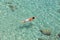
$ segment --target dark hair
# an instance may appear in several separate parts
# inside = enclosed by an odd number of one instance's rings
[[[60,37],[60,33],[59,32],[58,37]]]
[[[35,19],[35,17],[32,17],[32,19]]]

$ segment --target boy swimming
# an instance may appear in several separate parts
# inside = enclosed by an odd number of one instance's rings
[[[23,23],[31,21],[32,21],[37,17],[30,17],[32,18],[28,18],[22,21]]]

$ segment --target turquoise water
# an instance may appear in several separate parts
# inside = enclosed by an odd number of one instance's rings
[[[56,36],[59,32],[60,34],[60,0],[0,0],[0,40],[38,40],[38,38],[41,38],[43,40],[60,40],[60,38]],[[33,16],[37,16],[39,17],[34,20],[34,21],[26,23],[21,23],[21,21],[27,18],[32,17]],[[40,29],[44,30],[45,29],[49,29],[51,31],[51,35],[49,36],[43,34],[38,30],[42,30]]]

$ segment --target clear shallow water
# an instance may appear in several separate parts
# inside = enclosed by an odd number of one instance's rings
[[[0,0],[0,40],[38,40],[38,38],[42,38],[44,40],[60,40],[60,38],[59,38],[56,36],[59,32],[60,34],[60,1],[58,0]],[[35,19],[35,20],[30,23],[26,23],[24,24],[20,22],[20,21],[33,16],[38,16],[39,14],[39,17]],[[51,36],[47,36],[41,33],[39,30],[43,29],[41,30],[45,29],[49,29],[51,32]]]

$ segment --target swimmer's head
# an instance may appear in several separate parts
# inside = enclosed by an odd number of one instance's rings
[[[35,17],[32,17],[32,19],[35,19]]]

